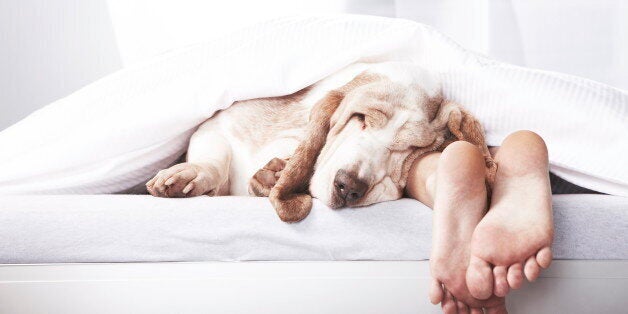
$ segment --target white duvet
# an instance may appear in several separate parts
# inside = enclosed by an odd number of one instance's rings
[[[420,65],[441,77],[445,96],[460,102],[484,124],[489,145],[498,145],[510,132],[528,128],[542,135],[549,147],[551,171],[576,184],[609,194],[628,196],[628,93],[593,81],[567,75],[512,66],[468,51],[430,27],[404,20],[357,16],[339,16],[326,18],[289,18],[271,21],[235,32],[226,38],[181,49],[119,71],[43,108],[0,134],[0,193],[9,194],[35,193],[41,194],[94,193],[111,193],[120,192],[142,183],[185,151],[188,138],[198,124],[237,100],[288,94],[307,86],[354,62],[404,61]]]

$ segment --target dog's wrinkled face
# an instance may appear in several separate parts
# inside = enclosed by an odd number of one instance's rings
[[[429,97],[423,89],[417,85],[403,84],[384,79],[352,89],[344,98],[330,120],[330,129],[324,146],[317,159],[314,174],[310,183],[310,193],[331,208],[366,206],[373,203],[398,199],[402,197],[406,176],[404,164],[414,160],[410,156],[419,148],[431,145],[435,141],[436,135],[430,124],[440,103]]]
[[[295,222],[306,217],[312,208],[312,195],[333,208],[364,206],[378,202],[398,199],[402,196],[410,166],[417,157],[429,151],[443,150],[448,145],[457,140],[464,140],[477,146],[483,153],[487,169],[487,183],[493,182],[497,167],[488,150],[481,124],[455,101],[443,99],[442,87],[437,77],[412,64],[391,62],[374,65],[340,87],[330,91],[316,103],[312,109],[303,139],[283,169],[282,173],[268,196],[282,221]],[[310,195],[304,193],[309,184]]]

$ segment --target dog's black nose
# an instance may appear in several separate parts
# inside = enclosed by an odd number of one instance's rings
[[[338,196],[346,200],[349,205],[355,202],[363,197],[368,188],[368,184],[361,180],[357,178],[357,174],[343,170],[339,170],[336,175],[334,181],[334,185],[336,192]]]

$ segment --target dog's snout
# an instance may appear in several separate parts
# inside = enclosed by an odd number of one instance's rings
[[[334,185],[337,195],[346,201],[350,205],[358,200],[363,197],[368,188],[368,184],[361,180],[356,177],[358,176],[348,171],[343,170],[339,170],[336,175],[334,181]]]

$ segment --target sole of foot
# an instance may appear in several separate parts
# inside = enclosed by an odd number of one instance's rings
[[[493,297],[486,300],[477,300],[470,294],[465,277],[469,263],[472,234],[486,211],[487,199],[487,193],[484,181],[485,176],[484,161],[478,149],[471,144],[464,142],[457,142],[447,147],[440,157],[434,180],[427,180],[434,183],[433,191],[434,199],[432,250],[430,260],[430,268],[433,279],[430,290],[430,301],[434,304],[440,303],[444,313],[482,313],[482,308],[486,308],[491,313],[505,313],[505,303],[503,298]]]
[[[521,287],[524,275],[530,281],[535,281],[538,277],[541,270],[550,266],[552,259],[551,245],[553,240],[553,228],[551,198],[551,194],[545,187],[547,178],[530,176],[508,182],[508,186],[494,191],[493,202],[489,211],[478,225],[473,234],[471,244],[471,254],[470,263],[466,278],[472,295],[479,299],[484,299],[494,294],[498,296],[506,296],[511,289],[517,289]]]

